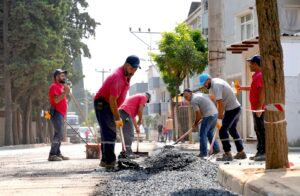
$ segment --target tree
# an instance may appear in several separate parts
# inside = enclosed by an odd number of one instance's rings
[[[190,75],[202,73],[205,68],[207,64],[207,51],[206,42],[200,31],[196,29],[192,30],[190,28],[186,23],[181,23],[176,27],[174,32],[166,32],[162,34],[162,38],[159,42],[159,46],[160,54],[151,54],[158,67],[160,71],[161,76],[165,83],[170,94],[170,100],[172,103],[172,98],[176,96],[176,105],[178,105],[178,100],[179,88],[185,78]],[[173,118],[174,120],[174,112],[172,112]]]
[[[6,26],[6,32],[3,31],[3,38],[7,60],[5,64],[6,77],[5,90],[6,96],[5,104],[6,114],[5,129],[6,145],[17,144],[20,140],[23,143],[34,143],[31,126],[32,119],[39,117],[39,111],[43,109],[48,109],[48,100],[47,93],[49,85],[53,80],[52,72],[56,68],[63,68],[68,70],[70,79],[75,83],[78,81],[78,77],[72,67],[73,60],[82,54],[87,57],[91,57],[89,51],[86,45],[81,40],[90,36],[95,36],[95,30],[97,23],[89,15],[85,10],[88,5],[85,0],[68,0],[64,1],[58,0],[32,0],[30,1],[17,0],[5,1],[6,5],[6,23],[2,25]],[[18,138],[18,140],[13,141],[9,138]],[[21,128],[22,132],[17,131]],[[48,127],[43,125],[39,127]],[[22,121],[22,126],[19,125]]]
[[[285,93],[282,49],[280,39],[280,32],[278,15],[277,0],[261,0],[256,2],[259,27],[259,43],[262,66],[263,77],[265,88],[265,104],[280,103],[285,104]],[[286,122],[284,121],[280,123],[265,123],[266,135],[266,169],[289,168],[288,159],[288,147],[286,131]],[[285,119],[285,112],[276,112],[265,110],[265,121],[270,122],[277,122]]]
[[[5,144],[8,145],[12,144],[13,139],[12,132],[12,124],[13,126],[12,117],[12,98],[11,79],[11,75],[9,69],[9,51],[8,38],[9,32],[8,27],[8,23],[9,11],[8,13],[9,7],[9,2],[8,0],[4,0],[3,3],[3,50],[4,56],[3,54],[4,81],[5,101]]]

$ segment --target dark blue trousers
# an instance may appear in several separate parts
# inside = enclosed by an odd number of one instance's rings
[[[116,161],[116,156],[114,152],[116,137],[116,135],[115,120],[110,108],[109,104],[103,99],[98,99],[94,101],[94,106],[97,120],[98,120],[99,125],[101,128],[100,135],[101,133],[101,146],[102,156],[101,161],[106,163],[109,164],[115,161]]]
[[[62,139],[63,140],[64,122],[64,116],[60,113],[54,110],[53,114],[52,115],[51,120],[53,124],[54,130],[54,134],[51,146],[50,155],[57,155],[57,156],[61,154],[60,147]]]
[[[226,152],[227,152],[231,151],[231,147],[230,142],[229,135],[230,134],[234,140],[236,147],[238,152],[240,152],[244,149],[242,141],[238,132],[236,128],[237,124],[239,120],[239,117],[241,113],[241,108],[239,107],[229,111],[225,111],[224,116],[222,122],[222,126],[219,131],[219,136],[221,140],[223,146],[223,150]]]

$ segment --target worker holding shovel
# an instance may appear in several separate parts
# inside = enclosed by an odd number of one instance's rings
[[[140,61],[138,57],[134,55],[130,55],[132,56],[128,56],[124,64],[116,70],[106,79],[94,98],[94,106],[96,115],[99,125],[101,128],[101,148],[102,156],[100,164],[101,167],[105,167],[107,169],[111,169],[115,167],[116,161],[116,156],[114,151],[116,136],[116,128],[123,128],[123,122],[120,116],[118,109],[121,106],[125,99],[130,86],[130,80],[138,68],[140,68]]]
[[[193,108],[195,112],[195,119],[194,123],[192,127],[195,129],[198,129],[198,125],[202,117],[202,120],[199,132],[200,150],[200,154],[198,155],[200,158],[204,158],[208,155],[207,144],[207,140],[208,138],[210,144],[211,144],[213,140],[214,130],[216,126],[218,116],[218,112],[216,107],[215,105],[208,95],[207,95],[200,93],[195,94],[189,89],[185,89],[182,95],[186,101],[190,102],[190,103]],[[213,149],[213,154],[216,154],[220,152],[218,142],[214,140]]]
[[[142,121],[143,111],[146,104],[150,102],[151,95],[150,94],[146,92],[146,93],[137,94],[130,97],[126,99],[124,103],[120,106],[119,110],[121,117],[122,120],[124,124],[123,128],[124,140],[125,140],[126,152],[127,157],[132,159],[137,158],[138,158],[138,155],[134,154],[131,147],[134,136],[134,132],[133,127],[134,127],[138,135],[140,131],[139,127],[142,123]],[[136,122],[136,116],[138,116],[138,120]]]
[[[54,130],[54,134],[48,159],[48,161],[57,161],[68,160],[69,158],[62,155],[60,149],[61,142],[63,138],[64,124],[64,119],[67,112],[67,101],[66,97],[69,93],[70,92],[70,88],[66,83],[66,77],[67,71],[60,69],[56,69],[53,75],[54,77],[54,81],[51,85],[48,92],[50,104],[51,104],[50,114],[51,120],[53,124]]]
[[[216,102],[218,111],[218,123],[221,124],[221,128],[219,130],[219,134],[223,147],[224,152],[223,157],[215,159],[218,161],[232,161],[233,158],[238,159],[246,159],[247,157],[244,151],[243,143],[238,132],[236,128],[241,112],[240,104],[237,99],[232,89],[229,84],[225,81],[219,78],[211,78],[208,74],[204,73],[205,74],[201,74],[199,78],[200,86],[210,90]],[[233,157],[231,153],[231,147],[230,143],[229,134],[233,137],[237,150],[237,154]]]

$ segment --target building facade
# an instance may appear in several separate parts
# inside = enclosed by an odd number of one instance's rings
[[[227,50],[226,55],[226,62],[223,70],[225,79],[230,83],[234,80],[238,80],[243,85],[250,85],[251,81],[251,73],[245,60],[255,54],[259,54],[259,48],[258,43],[259,39],[257,15],[255,0],[246,0],[242,1],[234,0],[228,0],[224,5],[224,37]],[[300,36],[296,36],[300,34],[300,1],[296,0],[278,0],[278,8],[281,36],[281,42],[283,50],[285,79],[286,97],[286,109],[287,131],[288,140],[291,146],[292,145],[300,140],[300,134],[297,129],[300,125],[296,119],[299,119],[300,105],[300,95],[299,91],[300,85],[299,83],[300,79],[300,59],[296,51],[299,51],[300,47]],[[244,92],[237,95],[242,105],[243,109],[240,126],[241,133],[244,138],[255,138],[252,119],[251,112],[247,111],[250,106],[248,99],[249,94]],[[240,45],[250,45],[241,49]]]

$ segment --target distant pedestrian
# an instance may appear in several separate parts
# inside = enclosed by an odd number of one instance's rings
[[[265,97],[263,81],[260,60],[260,55],[256,55],[246,60],[249,62],[249,66],[252,73],[253,71],[251,86],[238,86],[237,89],[238,90],[250,91],[250,98],[251,110],[257,110],[259,111],[256,111],[252,112],[254,123],[254,129],[256,133],[258,143],[257,144],[257,151],[255,155],[249,158],[251,160],[260,161],[264,161],[265,159],[265,138],[264,117],[264,112],[260,111],[259,110],[263,110],[264,106]]]
[[[163,125],[161,124],[159,124],[157,128],[158,128],[158,140],[156,141],[160,142],[161,140],[162,135]]]
[[[183,97],[189,102],[190,102],[192,107],[193,107],[195,114],[195,119],[194,123],[192,127],[195,129],[198,129],[198,125],[202,117],[202,120],[199,132],[200,150],[199,158],[203,158],[208,155],[207,144],[207,140],[208,138],[210,144],[212,143],[214,132],[216,126],[218,115],[218,111],[214,103],[210,98],[209,96],[202,93],[196,93],[198,94],[192,93],[191,89],[185,89],[183,93]],[[218,142],[214,140],[213,149],[213,154],[216,154],[220,152]]]
[[[123,132],[125,143],[126,149],[126,153],[129,159],[130,158],[138,158],[138,155],[133,154],[132,148],[131,148],[134,137],[134,127],[138,135],[140,132],[140,125],[142,124],[142,120],[144,108],[146,104],[150,102],[151,95],[150,94],[146,92],[147,93],[142,93],[134,95],[126,99],[124,103],[119,107],[119,111],[123,122],[124,123]],[[136,120],[136,115],[138,118],[137,122]]]
[[[163,141],[166,142],[168,137],[168,129],[165,127],[163,127],[163,139],[164,137]]]
[[[67,71],[60,69],[56,69],[53,75],[54,77],[54,81],[51,85],[48,93],[51,106],[50,112],[51,116],[51,120],[53,124],[54,130],[54,134],[48,159],[48,161],[56,161],[69,160],[69,158],[62,155],[61,151],[60,150],[61,143],[63,139],[64,125],[64,119],[66,115],[67,111],[67,101],[66,97],[69,93],[70,92],[70,88],[66,83],[66,77]]]
[[[101,148],[102,156],[100,164],[101,167],[105,167],[108,169],[114,168],[116,161],[116,156],[114,151],[116,136],[116,128],[123,127],[123,122],[120,116],[118,109],[121,106],[125,99],[130,86],[130,80],[138,68],[140,68],[140,61],[137,56],[131,55],[133,56],[128,56],[124,64],[116,70],[110,75],[106,79],[94,98],[94,104],[96,116],[99,124],[101,128]]]
[[[221,140],[223,147],[224,153],[222,158],[217,158],[217,161],[232,161],[234,157],[236,159],[246,159],[247,157],[244,151],[243,143],[238,132],[236,128],[241,113],[241,109],[240,104],[237,99],[232,89],[229,84],[225,81],[219,78],[211,78],[208,74],[204,73],[205,74],[201,74],[199,78],[200,86],[210,90],[216,102],[218,111],[218,123],[222,125],[219,131],[219,136]],[[231,147],[230,143],[229,134],[233,137],[237,149],[237,153],[233,158],[231,153]]]
[[[173,119],[169,116],[167,120],[166,121],[166,125],[165,125],[168,132],[167,138],[169,142],[172,140],[173,140]]]

